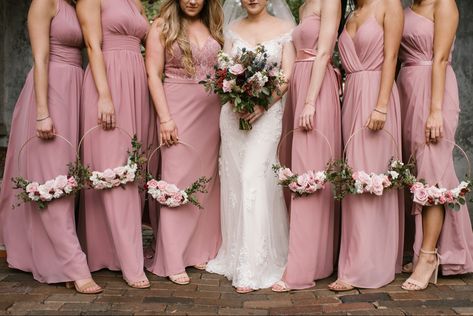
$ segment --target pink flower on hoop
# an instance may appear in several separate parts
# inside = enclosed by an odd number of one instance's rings
[[[426,189],[424,188],[420,188],[414,191],[414,202],[415,202],[422,205],[426,205],[428,202],[429,196]]]

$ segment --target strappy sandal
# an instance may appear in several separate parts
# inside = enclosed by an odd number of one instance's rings
[[[85,284],[80,287],[74,281],[68,282],[65,283],[66,288],[71,289],[75,289],[78,293],[83,294],[98,294],[104,291],[103,290],[100,286],[92,280]],[[97,288],[98,286],[98,289],[92,290],[91,289]]]
[[[193,267],[196,269],[201,270],[206,270],[207,266],[207,263],[203,263],[203,264],[194,265]]]
[[[129,287],[137,289],[146,289],[151,287],[149,280],[143,280],[132,282],[125,280],[125,281]]]
[[[402,266],[401,272],[402,271],[404,273],[412,273],[413,271],[413,263],[411,262],[409,263],[408,263]]]
[[[350,291],[356,288],[352,286],[339,280],[337,280],[329,285],[328,284],[328,288],[333,291],[340,292]]]
[[[246,294],[254,291],[256,290],[248,287],[237,287],[236,290],[237,293],[242,294]]]
[[[187,285],[190,283],[190,279],[186,272],[184,272],[179,274],[168,276],[169,280],[174,283],[180,285]]]
[[[288,285],[283,281],[281,280],[277,282],[272,286],[271,291],[279,293],[288,292],[292,290],[286,286]]]
[[[422,254],[429,255],[435,255],[436,259],[435,268],[428,282],[424,283],[421,282],[414,279],[410,277],[402,284],[401,288],[408,291],[417,291],[424,290],[428,287],[429,283],[436,284],[437,284],[439,266],[440,264],[440,258],[437,249],[433,251],[426,251],[422,249],[420,249],[420,253]]]

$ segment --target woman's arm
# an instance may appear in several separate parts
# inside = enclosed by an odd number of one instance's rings
[[[112,129],[116,127],[115,110],[107,79],[106,69],[103,54],[101,47],[102,41],[101,12],[101,0],[79,0],[76,7],[77,13],[81,26],[89,58],[90,67],[92,72],[99,97],[98,104],[98,114],[97,123],[105,129]]]
[[[385,0],[384,21],[384,60],[381,75],[381,80],[377,103],[366,125],[372,130],[375,131],[383,129],[388,113],[388,105],[391,95],[394,83],[398,54],[403,29],[404,21],[403,9],[400,0]]]
[[[433,51],[432,82],[432,89],[430,113],[426,123],[425,131],[426,139],[426,143],[430,142],[435,143],[443,136],[443,127],[442,106],[444,98],[446,75],[446,70],[448,65],[451,48],[452,47],[458,25],[459,15],[455,0],[437,0],[434,6],[434,40]]]
[[[28,13],[28,31],[32,49],[34,66],[33,70],[35,99],[36,103],[36,122],[37,136],[43,139],[50,139],[54,137],[55,130],[52,119],[50,116],[48,106],[48,79],[50,42],[50,25],[52,20],[56,14],[57,0],[49,0],[43,1],[37,0],[33,0]]]
[[[165,95],[163,84],[163,79],[165,59],[165,46],[161,34],[161,26],[163,22],[161,19],[157,19],[152,25],[147,38],[146,47],[146,56],[145,60],[149,87],[152,98],[160,123],[160,143],[169,146],[178,143],[178,131],[176,125],[171,116]]]
[[[321,24],[316,55],[315,59],[313,63],[308,92],[305,100],[304,107],[299,119],[299,125],[306,130],[313,130],[313,120],[316,109],[315,108],[315,104],[318,96],[327,70],[327,66],[332,56],[334,44],[336,40],[338,28],[341,16],[341,6],[340,1],[324,0],[322,2],[320,15],[321,17]]]

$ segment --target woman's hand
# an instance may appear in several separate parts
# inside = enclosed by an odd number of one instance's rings
[[[160,124],[160,136],[161,144],[164,144],[169,147],[173,145],[178,144],[179,139],[178,134],[178,130],[176,125],[172,118],[161,123]]]
[[[370,130],[375,131],[382,130],[384,127],[386,120],[387,116],[387,112],[382,110],[377,109],[375,108],[372,112],[365,126],[369,128]]]
[[[36,125],[37,135],[39,138],[47,140],[48,139],[53,139],[56,132],[54,126],[52,119],[48,116],[47,118],[38,120],[37,121]]]
[[[305,129],[303,130],[309,131],[313,129],[313,123],[315,112],[315,106],[311,104],[307,103],[304,107],[302,112],[299,118],[299,126],[303,128]]]
[[[242,115],[241,118],[247,121],[251,124],[252,124],[256,121],[264,114],[265,110],[263,107],[258,105],[259,106],[255,106],[254,111],[251,113],[247,113]]]
[[[436,143],[442,138],[444,133],[443,124],[443,119],[441,111],[434,111],[429,114],[426,124],[425,130],[426,142],[427,144],[432,143]]]
[[[115,110],[113,103],[111,99],[112,98],[99,98],[98,105],[98,125],[101,125],[103,129],[107,130],[112,129],[116,127]]]

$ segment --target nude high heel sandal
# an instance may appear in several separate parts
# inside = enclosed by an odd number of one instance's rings
[[[436,284],[437,284],[438,277],[438,273],[440,262],[440,258],[437,249],[433,251],[426,251],[422,249],[420,249],[421,254],[432,255],[436,255],[436,259],[435,268],[431,276],[429,281],[427,283],[423,283],[416,280],[412,278],[408,278],[401,287],[405,290],[413,291],[417,291],[426,289],[428,287],[429,283]],[[409,285],[414,285],[414,287],[409,287]]]

